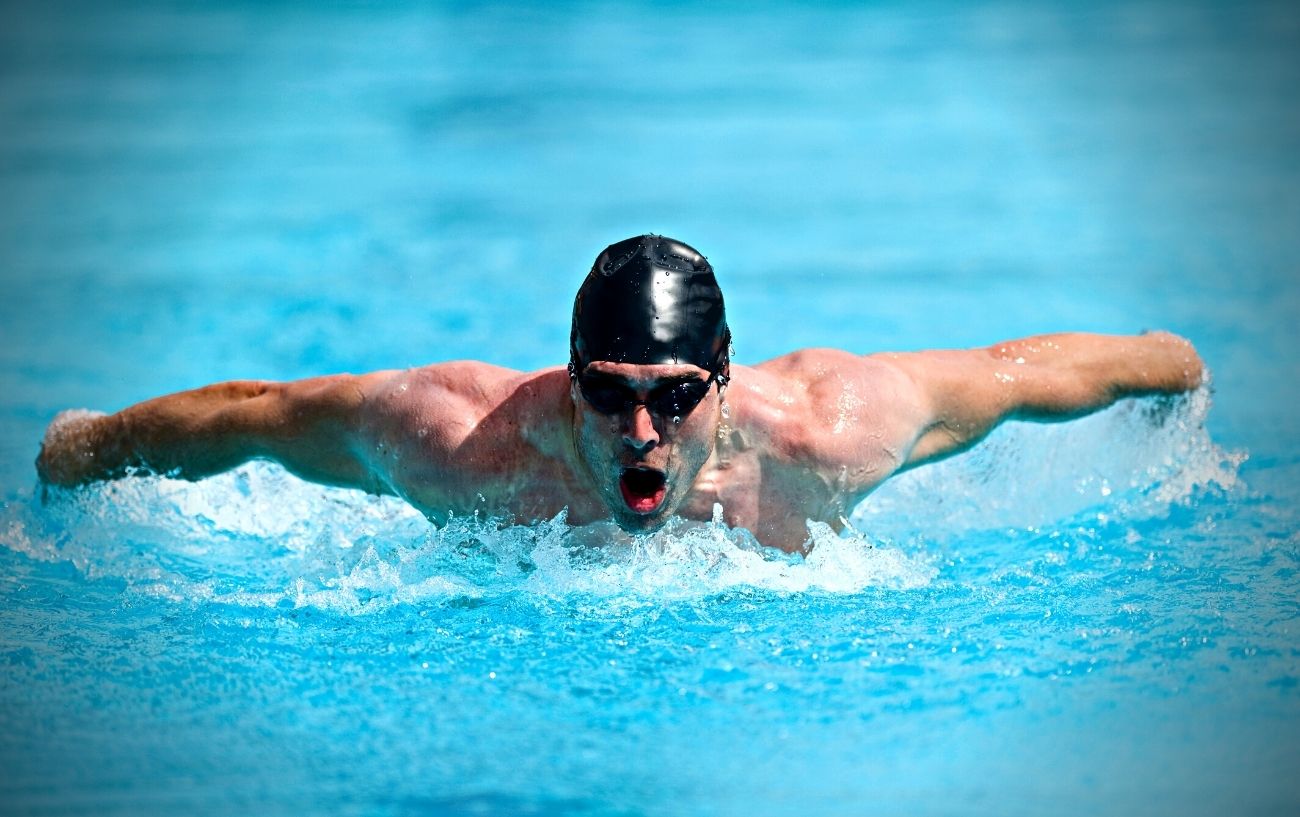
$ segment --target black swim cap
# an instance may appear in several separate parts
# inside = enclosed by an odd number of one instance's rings
[[[639,364],[688,363],[709,371],[724,383],[728,374],[730,333],[726,323],[723,297],[709,262],[692,247],[664,236],[646,235],[627,239],[608,246],[598,257],[575,298],[572,323],[570,373],[576,376],[590,362],[599,360]]]

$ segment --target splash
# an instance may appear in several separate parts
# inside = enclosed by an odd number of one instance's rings
[[[823,591],[849,594],[870,587],[908,589],[926,585],[936,572],[923,556],[905,553],[853,533],[840,537],[826,524],[809,522],[809,534],[815,545],[808,557],[791,556],[760,545],[747,530],[729,528],[722,520],[721,506],[715,506],[714,518],[709,524],[675,520],[654,535],[629,535],[610,525],[601,527],[602,545],[593,549],[585,540],[587,532],[576,534],[570,529],[555,527],[562,519],[552,520],[550,534],[543,537],[531,554],[537,569],[528,582],[533,591],[548,594],[578,592],[603,597],[631,595],[670,599],[706,596],[740,588],[754,588],[783,592]]]
[[[920,524],[930,540],[971,530],[1038,526],[1093,510],[1100,519],[1148,519],[1166,515],[1172,507],[1188,503],[1208,492],[1230,493],[1241,489],[1238,473],[1246,454],[1222,450],[1212,441],[1204,423],[1212,404],[1209,383],[1191,393],[1171,397],[1127,399],[1088,417],[1061,424],[1004,423],[978,446],[963,455],[895,477],[860,505],[851,517],[855,525],[874,534],[907,539]]]
[[[746,531],[724,525],[719,507],[710,523],[675,520],[653,535],[630,535],[610,523],[571,527],[564,515],[532,525],[507,525],[498,520],[464,516],[435,527],[401,500],[306,484],[271,463],[254,463],[198,483],[155,477],[131,479],[70,491],[51,491],[46,503],[31,495],[15,497],[0,510],[0,544],[40,562],[70,562],[88,580],[121,580],[131,592],[186,602],[327,610],[359,616],[402,605],[483,604],[521,593],[536,599],[591,600],[608,605],[699,599],[733,591],[856,593],[872,588],[902,591],[928,586],[939,573],[926,547],[966,530],[1041,525],[1091,509],[1100,517],[1139,519],[1159,516],[1205,492],[1234,490],[1242,455],[1224,452],[1212,443],[1204,427],[1210,392],[1205,389],[1173,400],[1129,400],[1081,421],[1054,426],[1008,423],[968,455],[903,475],[858,507],[844,533],[810,522],[811,554],[801,558],[763,547]]]
[[[131,592],[180,602],[329,610],[351,616],[379,612],[399,605],[478,604],[520,593],[543,599],[589,599],[608,604],[702,598],[737,590],[850,593],[873,587],[908,589],[926,585],[936,573],[924,555],[907,553],[853,532],[840,536],[823,524],[808,525],[815,547],[809,557],[791,556],[760,545],[748,531],[727,527],[718,506],[710,523],[675,520],[654,535],[628,535],[609,522],[574,528],[564,514],[534,525],[507,525],[498,520],[462,516],[436,527],[400,500],[304,483],[273,464],[258,462],[197,483],[158,477],[135,478],[69,491],[50,491],[46,503],[33,496],[15,498],[0,513],[0,543],[37,561],[70,563],[89,580],[121,580]]]

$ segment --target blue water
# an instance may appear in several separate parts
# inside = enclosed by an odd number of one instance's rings
[[[558,3],[547,5],[131,2],[11,7],[0,37],[0,801],[2,814],[713,815],[1293,814],[1300,810],[1300,421],[1300,361],[1294,337],[1300,311],[1300,17],[1290,4],[887,3],[856,5]],[[113,410],[154,395],[230,378],[289,378],[474,357],[524,369],[563,362],[572,294],[598,249],[646,230],[680,237],[708,253],[726,290],[738,361],[753,362],[808,344],[867,351],[985,344],[1038,331],[1171,329],[1192,338],[1214,372],[1212,387],[1174,402],[1127,401],[1095,417],[1060,426],[1007,425],[971,455],[900,478],[856,509],[844,537],[819,529],[807,560],[767,552],[722,525],[678,526],[648,540],[552,521],[505,529],[466,518],[437,529],[397,502],[308,485],[263,462],[198,484],[148,478],[41,496],[31,465],[45,424],[64,407]]]

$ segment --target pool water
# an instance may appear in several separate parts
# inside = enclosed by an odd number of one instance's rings
[[[1300,311],[1299,17],[1288,4],[713,4],[269,4],[157,2],[18,7],[0,30],[0,327],[0,814],[715,815],[1295,814],[1300,807],[1300,422],[1300,366],[1294,331]],[[1210,386],[1177,400],[1130,400],[1073,424],[1006,424],[972,453],[898,478],[857,507],[843,536],[813,525],[809,557],[783,556],[720,524],[677,524],[650,538],[552,520],[524,527],[465,517],[436,528],[398,501],[306,484],[263,462],[197,484],[150,477],[68,491],[42,491],[31,466],[45,424],[64,407],[113,410],[154,395],[235,377],[284,379],[474,357],[526,369],[564,361],[572,293],[604,244],[649,230],[682,238],[708,254],[726,291],[738,361],[750,363],[808,344],[864,351],[979,345],[1041,331],[1170,329],[1193,339],[1214,373]]]

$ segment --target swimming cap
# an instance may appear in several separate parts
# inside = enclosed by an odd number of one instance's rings
[[[572,319],[570,373],[576,376],[589,363],[596,360],[640,364],[688,363],[709,371],[724,383],[728,372],[728,348],[730,340],[722,294],[708,260],[690,246],[663,236],[643,235],[612,244],[599,255],[576,296]]]

